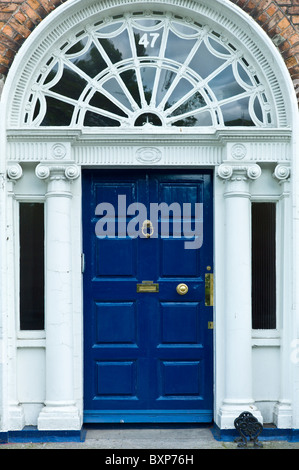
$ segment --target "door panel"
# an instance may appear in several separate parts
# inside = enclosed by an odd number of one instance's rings
[[[85,258],[84,289],[84,416],[85,422],[153,421],[208,422],[212,420],[213,393],[212,352],[212,330],[208,330],[208,322],[213,319],[212,307],[205,307],[204,279],[207,266],[212,266],[213,259],[212,220],[212,177],[210,172],[192,173],[152,172],[108,172],[87,170],[83,176],[83,238]],[[139,236],[133,238],[124,234],[124,228],[130,223],[135,225],[137,212],[126,213],[128,205],[140,202],[147,208],[147,219],[150,219],[150,203],[166,203],[168,210],[171,206],[175,211],[160,213],[157,221],[153,220],[154,232],[150,238]],[[185,242],[191,240],[186,237],[177,210],[179,205],[182,211],[184,203],[191,203],[190,224],[195,227],[195,203],[203,203],[203,245],[197,249],[185,249]],[[102,223],[103,213],[96,213],[97,205],[103,202],[109,203],[114,207],[117,221],[113,230],[113,214],[106,215],[106,230],[108,225],[116,237],[99,238],[95,233],[98,222]],[[159,292],[137,292],[137,283],[151,281],[159,285]],[[189,289],[186,295],[179,295],[176,290],[177,284],[185,282]],[[170,215],[169,236],[165,236],[164,225]],[[118,206],[119,196],[126,196],[126,206]]]

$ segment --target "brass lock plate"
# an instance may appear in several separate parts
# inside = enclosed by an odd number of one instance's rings
[[[159,292],[159,284],[155,283],[152,282],[154,281],[142,281],[142,283],[137,284],[137,292],[140,293],[151,292],[149,293]]]
[[[214,284],[213,273],[206,273],[205,276],[205,306],[213,306],[214,304]]]

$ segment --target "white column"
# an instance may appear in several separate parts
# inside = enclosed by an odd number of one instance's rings
[[[7,193],[8,197],[7,204],[7,219],[6,224],[7,228],[6,237],[6,251],[7,263],[10,268],[7,272],[8,279],[6,284],[7,288],[6,297],[7,295],[8,329],[7,343],[8,349],[8,374],[7,378],[8,382],[8,424],[9,430],[22,430],[25,424],[25,419],[23,407],[19,402],[18,398],[17,383],[17,349],[16,340],[18,327],[16,323],[17,319],[16,310],[16,295],[18,283],[15,276],[16,253],[15,252],[15,226],[14,213],[15,215],[14,186],[16,182],[22,177],[23,171],[21,167],[18,163],[8,165],[7,174]]]
[[[79,176],[78,168],[74,165],[67,166],[46,166],[41,164],[36,167],[36,175],[40,178],[47,180],[46,207],[46,238],[45,261],[46,270],[45,283],[46,364],[46,398],[45,405],[38,418],[38,429],[43,430],[72,430],[80,429],[81,425],[79,413],[74,400],[73,328],[72,319],[72,258],[71,235],[72,231],[71,222],[71,181]]]
[[[298,343],[293,341],[292,335],[294,331],[293,325],[292,306],[292,298],[291,291],[292,282],[291,275],[293,270],[289,268],[292,264],[292,253],[291,249],[292,231],[292,207],[290,199],[290,168],[285,165],[277,165],[272,176],[278,181],[282,189],[280,204],[280,222],[277,228],[277,234],[279,234],[280,251],[279,268],[279,288],[278,308],[279,318],[277,319],[281,333],[280,362],[280,397],[274,409],[274,422],[278,428],[288,429],[292,427],[291,379],[292,363],[292,347],[298,348]]]
[[[252,381],[252,354],[251,335],[252,329],[251,314],[251,207],[249,182],[259,177],[261,173],[259,165],[239,166],[230,166],[223,163],[218,169],[218,176],[224,180],[226,185],[224,193],[225,203],[225,238],[224,242],[225,258],[225,268],[224,283],[225,301],[223,310],[225,325],[225,396],[219,414],[221,428],[234,428],[234,420],[242,411],[249,411],[253,414],[262,422],[262,418],[254,403]]]

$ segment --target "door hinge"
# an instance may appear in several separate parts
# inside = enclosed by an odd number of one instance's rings
[[[208,324],[208,329],[213,329],[214,326],[213,321],[209,321]]]
[[[85,269],[85,254],[83,253],[81,253],[81,273],[84,273]]]

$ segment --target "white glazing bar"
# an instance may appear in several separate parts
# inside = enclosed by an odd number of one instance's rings
[[[159,81],[160,80],[161,70],[162,61],[165,57],[165,52],[168,38],[169,30],[169,21],[165,21],[164,26],[164,30],[162,36],[160,51],[160,56],[157,64],[157,68],[152,93],[151,103],[150,104],[153,109],[156,108],[157,104],[157,93]]]
[[[111,61],[109,57],[102,46],[99,42],[99,41],[95,40],[94,42],[99,52],[103,57],[107,64],[108,65],[109,73],[110,75],[115,77],[117,81],[123,90],[125,95],[129,101],[133,109],[139,108],[136,102],[133,98],[119,74],[119,72],[116,68],[116,67]],[[97,86],[99,86],[99,83],[97,83]],[[106,76],[105,79],[107,78]]]

